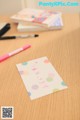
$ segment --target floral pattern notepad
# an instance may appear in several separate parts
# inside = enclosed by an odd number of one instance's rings
[[[18,64],[17,65],[18,70],[23,81],[26,88],[31,99],[31,100],[42,97],[43,96],[53,93],[57,91],[59,91],[67,88],[67,86],[60,76],[59,75],[55,69],[49,61],[47,57],[44,57],[40,58],[26,62]]]
[[[60,17],[59,21],[61,26],[62,22],[62,14],[59,12],[55,12],[48,10],[36,9],[30,8],[26,8],[22,10],[17,13],[10,18],[15,22],[19,22],[17,23],[21,22],[27,24],[25,23],[29,24],[29,23],[33,25],[43,26],[48,28],[53,27],[55,26],[53,24],[57,19],[57,17]],[[52,25],[49,24],[51,24],[52,22]]]

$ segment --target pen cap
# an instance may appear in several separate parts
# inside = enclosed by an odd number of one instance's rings
[[[2,37],[10,28],[10,24],[8,22],[0,31],[0,37]]]

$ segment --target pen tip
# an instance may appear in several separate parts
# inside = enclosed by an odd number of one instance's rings
[[[35,33],[34,37],[38,37],[40,35],[36,34]]]

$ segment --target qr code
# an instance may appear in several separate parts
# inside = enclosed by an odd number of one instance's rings
[[[13,119],[14,115],[13,117],[14,111],[14,107],[10,106],[2,106],[1,109],[1,119]]]

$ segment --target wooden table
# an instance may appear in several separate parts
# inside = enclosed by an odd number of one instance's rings
[[[63,15],[63,17],[64,25],[63,30],[53,31],[41,32],[37,32],[40,36],[41,37],[35,39],[35,38],[24,39],[20,40],[21,39],[12,40],[0,41],[0,55],[2,55],[8,52],[10,52],[26,44],[31,44],[32,46],[31,48],[14,56],[7,60],[1,63],[0,64],[0,107],[3,106],[14,106],[14,120],[80,120],[80,23],[79,14],[75,14],[69,15],[71,14],[65,14],[67,15]],[[67,84],[68,85],[68,89],[43,97],[42,98],[31,101],[28,95],[25,87],[23,83],[17,70],[16,65],[17,63],[21,63],[25,61],[28,61],[33,59],[42,57],[43,56],[47,56],[60,75]],[[6,34],[9,35],[17,35],[21,33],[17,32],[16,25],[12,23],[9,17],[0,16],[0,22],[4,22],[3,21],[11,23],[11,30]]]

